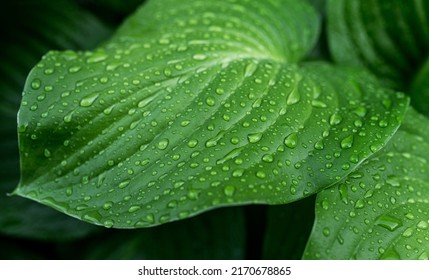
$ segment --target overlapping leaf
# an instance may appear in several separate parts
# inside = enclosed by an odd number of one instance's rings
[[[428,2],[420,0],[414,1],[401,0],[387,1],[380,0],[370,1],[361,1],[331,0],[328,6],[328,33],[329,43],[332,55],[337,62],[350,65],[366,67],[389,84],[395,87],[408,92],[412,97],[412,104],[421,112],[428,114],[429,110],[426,105],[429,97],[429,91],[427,90],[428,64],[429,30],[428,26],[429,6]]]
[[[19,117],[19,132],[22,161],[22,179],[15,193],[32,199],[89,222],[122,228],[145,227],[191,216],[214,207],[247,203],[287,203],[309,195],[337,182],[355,169],[362,161],[381,148],[397,129],[408,101],[403,95],[381,89],[372,77],[362,72],[323,64],[310,64],[300,68],[296,64],[311,48],[318,32],[317,15],[303,1],[180,1],[151,1],[127,21],[110,41],[94,52],[49,52],[28,77]]]
[[[343,181],[335,186],[318,194],[316,206],[316,221],[303,258],[316,259],[429,259],[429,170],[428,166],[429,156],[429,134],[427,129],[429,121],[411,109],[407,114],[404,124],[389,143],[387,147],[372,157]]]

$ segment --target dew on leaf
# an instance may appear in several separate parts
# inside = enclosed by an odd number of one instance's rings
[[[284,139],[284,143],[287,147],[291,148],[295,148],[297,146],[298,142],[298,138],[296,133],[291,133]]]

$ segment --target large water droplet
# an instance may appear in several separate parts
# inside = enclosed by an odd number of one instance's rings
[[[236,190],[234,186],[229,186],[231,185],[227,186],[224,189],[224,194],[228,197],[232,197],[235,193]]]
[[[295,148],[297,146],[298,142],[298,138],[296,133],[291,133],[284,139],[284,143],[287,147],[291,148]]]
[[[352,147],[353,146],[354,138],[353,134],[352,134],[348,136],[342,140],[340,144],[342,149],[348,149]]]
[[[157,144],[157,148],[161,150],[165,150],[167,148],[169,144],[169,140],[166,138],[164,138],[160,140]]]
[[[291,92],[288,97],[287,100],[287,105],[293,105],[299,102],[301,97],[300,96],[299,90],[297,85]]]
[[[262,133],[254,133],[252,134],[248,134],[247,138],[250,143],[256,143],[261,140],[261,139],[263,135]]]
[[[92,105],[99,96],[99,93],[97,92],[95,92],[83,98],[80,102],[80,106],[84,107],[88,107]]]
[[[381,215],[376,219],[375,224],[384,228],[388,229],[389,231],[393,231],[401,226],[402,226],[402,221],[399,219],[395,217],[388,215]]]

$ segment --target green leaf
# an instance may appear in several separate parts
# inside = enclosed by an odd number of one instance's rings
[[[304,255],[308,259],[429,259],[429,213],[428,209],[429,199],[429,133],[427,129],[429,120],[410,109],[400,129],[384,149],[370,158],[358,169],[337,185],[318,194],[316,205],[316,221]]]
[[[411,104],[420,112],[429,115],[429,110],[426,105],[429,97],[427,88],[429,57],[428,49],[429,45],[429,5],[427,1],[409,1],[405,0],[387,1],[380,0],[368,1],[360,1],[330,0],[328,4],[328,37],[330,50],[335,61],[343,64],[366,67],[386,83],[391,86],[406,92],[412,97]]]
[[[295,63],[311,49],[318,32],[317,18],[310,6],[301,1],[181,1],[180,5],[170,0],[149,2],[124,24],[110,41],[93,52],[49,52],[28,76],[19,117],[19,131],[22,173],[21,183],[14,193],[40,202],[70,215],[95,224],[121,228],[147,227],[191,216],[216,207],[249,203],[279,204],[297,200],[328,187],[347,175],[369,156],[380,149],[396,130],[408,103],[405,96],[381,89],[373,77],[362,72],[323,64],[307,64],[300,68]]]
[[[16,115],[18,110],[27,73],[43,54],[51,48],[92,48],[108,35],[110,31],[93,16],[81,10],[74,4],[69,1],[61,0],[52,5],[51,1],[42,0],[38,1],[21,0],[7,3],[1,7],[0,14],[2,26],[0,33],[3,42],[0,48],[0,56],[2,60],[0,67],[0,134],[2,138],[0,144],[0,153],[1,157],[0,168],[0,232],[10,235],[35,239],[44,239],[61,240],[81,237],[99,229],[71,218],[63,216],[53,210],[31,201],[5,196],[15,188],[19,181],[19,156],[16,126]]]

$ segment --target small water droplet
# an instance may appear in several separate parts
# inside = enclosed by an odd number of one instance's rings
[[[106,54],[102,53],[95,53],[91,54],[87,59],[86,62],[89,63],[95,63],[100,62],[106,60],[108,56]]]
[[[157,148],[161,150],[165,150],[168,146],[169,144],[169,140],[165,138],[161,139],[157,144]]]
[[[360,209],[364,208],[365,204],[363,200],[362,199],[358,199],[355,204],[355,206],[354,204],[355,209]]]
[[[51,153],[46,147],[44,151],[44,155],[46,158],[50,158],[51,157]]]
[[[131,206],[128,210],[129,213],[133,213],[141,209],[141,206],[136,205],[132,205],[134,206]]]
[[[206,104],[209,106],[214,106],[216,104],[215,99],[211,96],[210,96],[206,98]]]
[[[315,149],[318,150],[323,150],[324,148],[324,144],[323,140],[320,140],[316,142],[314,146]]]
[[[313,107],[318,108],[327,108],[327,105],[323,102],[319,100],[312,100],[311,104],[312,104]]]
[[[256,176],[261,179],[267,178],[266,177],[266,173],[264,171],[260,170],[256,172]]]
[[[31,84],[31,88],[34,90],[38,90],[41,86],[41,80],[37,78],[36,78],[32,80]]]
[[[330,235],[330,229],[326,227],[323,229],[323,234],[326,238],[327,237]]]
[[[118,185],[119,188],[122,189],[128,186],[130,182],[130,180],[126,180],[122,182]]]
[[[201,61],[207,59],[207,55],[203,54],[194,54],[192,58],[195,60]]]
[[[195,148],[193,147],[197,146],[198,142],[198,140],[194,139],[190,139],[192,140],[189,140],[188,144],[187,144],[189,148]]]
[[[106,228],[112,228],[114,224],[114,221],[109,219],[109,220],[104,221],[103,224]]]
[[[231,197],[234,196],[236,189],[234,186],[228,185],[230,186],[226,186],[224,189],[224,193],[227,197]]]

